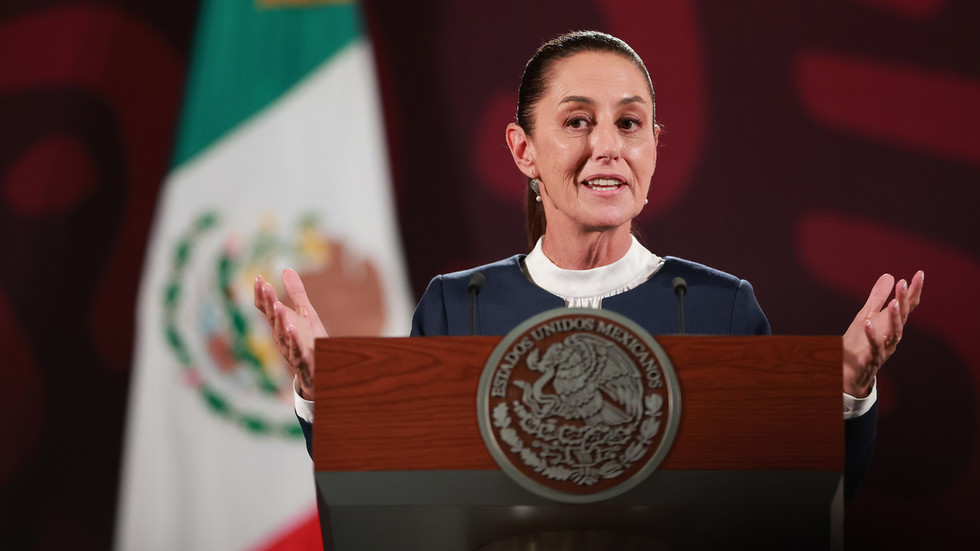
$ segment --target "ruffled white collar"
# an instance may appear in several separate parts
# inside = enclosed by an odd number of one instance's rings
[[[663,259],[652,253],[631,236],[631,246],[623,257],[608,265],[586,270],[566,270],[555,265],[542,251],[542,239],[539,239],[534,248],[525,259],[525,266],[532,281],[541,288],[564,299],[568,307],[583,307],[600,308],[602,299],[622,293],[637,287],[652,276],[663,264]]]

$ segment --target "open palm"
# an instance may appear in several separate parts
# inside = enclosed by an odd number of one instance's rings
[[[327,337],[327,333],[308,297],[301,279],[293,269],[285,269],[282,274],[282,279],[285,290],[294,307],[288,307],[279,300],[273,286],[260,275],[256,277],[254,289],[255,305],[265,316],[272,330],[273,338],[280,353],[285,359],[291,371],[298,379],[300,396],[311,401],[313,397],[315,368],[314,363],[314,344],[316,338]]]

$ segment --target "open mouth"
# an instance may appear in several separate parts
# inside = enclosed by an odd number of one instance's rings
[[[605,178],[597,178],[584,182],[584,184],[593,190],[601,192],[604,191],[613,191],[625,184],[617,179]]]

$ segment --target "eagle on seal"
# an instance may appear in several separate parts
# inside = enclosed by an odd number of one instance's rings
[[[626,353],[613,344],[599,337],[586,333],[575,333],[562,342],[551,345],[539,361],[537,349],[528,355],[527,364],[529,369],[543,373],[533,384],[515,379],[514,384],[524,390],[523,401],[537,417],[559,416],[569,420],[582,419],[590,426],[614,426],[627,423],[640,417],[642,413],[643,383],[639,372]],[[544,386],[551,381],[555,394],[544,393]]]

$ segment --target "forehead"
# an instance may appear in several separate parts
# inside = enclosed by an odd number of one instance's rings
[[[605,98],[616,100],[625,97],[640,96],[647,102],[652,102],[647,79],[639,67],[631,60],[619,54],[610,52],[582,52],[555,62],[548,74],[548,96],[553,100],[560,102],[565,96],[583,96],[598,100]]]

